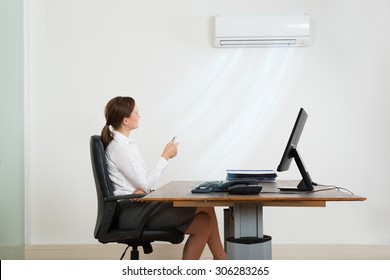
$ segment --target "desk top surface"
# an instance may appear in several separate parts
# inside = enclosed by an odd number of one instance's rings
[[[194,194],[190,192],[200,181],[172,181],[154,191],[141,199],[144,201],[161,201],[170,202],[185,201],[230,202],[303,202],[309,202],[344,201],[363,201],[367,199],[364,197],[358,196],[342,190],[335,189],[331,189],[328,187],[315,187],[314,192],[292,192],[288,193],[279,191],[278,188],[283,187],[294,187],[298,185],[299,181],[291,180],[280,180],[270,183],[261,183],[262,187],[261,193],[257,195],[233,195],[226,193],[198,193]]]

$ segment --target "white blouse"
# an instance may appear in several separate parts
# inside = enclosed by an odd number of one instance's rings
[[[114,138],[106,148],[106,159],[109,176],[113,184],[114,190],[114,195],[121,195],[132,194],[138,187],[146,192],[149,192],[156,182],[168,164],[168,161],[161,156],[154,168],[148,171],[146,165],[134,140],[130,137],[128,137],[116,131],[112,131]]]

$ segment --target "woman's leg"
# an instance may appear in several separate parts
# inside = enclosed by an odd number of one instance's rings
[[[190,225],[184,233],[189,234],[189,236],[183,250],[183,254],[182,259],[185,260],[192,260],[199,259],[202,253],[209,238],[212,228],[212,222],[209,216],[205,213],[199,213],[197,212],[194,219]]]
[[[185,233],[190,235],[185,245],[183,252],[183,259],[198,259],[200,258],[206,244],[207,243],[212,253],[214,259],[221,260],[226,259],[227,257],[222,245],[219,232],[218,226],[218,222],[216,216],[215,211],[213,207],[200,207],[202,208],[197,208],[194,219],[190,226],[186,229]]]
[[[207,214],[210,218],[211,222],[211,231],[207,241],[207,243],[212,253],[214,259],[218,260],[222,260],[227,259],[227,256],[222,245],[218,227],[218,223],[214,207],[199,207],[201,208],[197,208],[197,212],[195,213],[203,213]]]

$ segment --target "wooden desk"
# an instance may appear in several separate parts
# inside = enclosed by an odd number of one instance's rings
[[[191,191],[200,181],[172,181],[144,197],[142,201],[158,201],[173,202],[175,206],[232,206],[237,202],[254,202],[263,204],[263,206],[293,206],[326,207],[326,202],[335,201],[364,201],[366,198],[351,194],[343,191],[333,190],[320,191],[307,193],[286,193],[278,192],[278,187],[295,187],[300,182],[294,180],[288,181],[289,180],[270,183],[262,183],[263,188],[259,195],[232,195],[225,193],[192,194]],[[314,190],[327,189],[326,187],[316,187]]]
[[[227,247],[227,251],[229,259],[271,259],[271,250],[270,237],[263,235],[263,206],[302,207],[325,207],[327,202],[356,201],[363,201],[367,198],[334,189],[328,191],[329,187],[315,187],[316,192],[279,192],[278,188],[283,187],[294,187],[298,185],[299,181],[291,180],[281,180],[273,183],[262,183],[263,188],[259,195],[231,195],[227,193],[218,193],[194,194],[190,191],[200,182],[194,181],[172,181],[144,197],[141,201],[149,201],[172,202],[177,207],[188,207],[227,206],[232,212],[235,218],[230,220],[233,225],[234,231],[232,230]],[[225,233],[228,226],[228,222],[225,216]]]

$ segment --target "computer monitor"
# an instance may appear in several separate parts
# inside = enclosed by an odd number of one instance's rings
[[[279,190],[286,191],[290,190],[297,191],[312,191],[314,184],[309,174],[304,165],[302,158],[299,153],[297,147],[303,129],[308,116],[304,109],[301,108],[298,115],[293,128],[282,157],[280,163],[277,168],[277,171],[281,172],[283,171],[287,171],[289,168],[293,159],[296,163],[302,177],[302,179],[296,188],[284,188]]]

